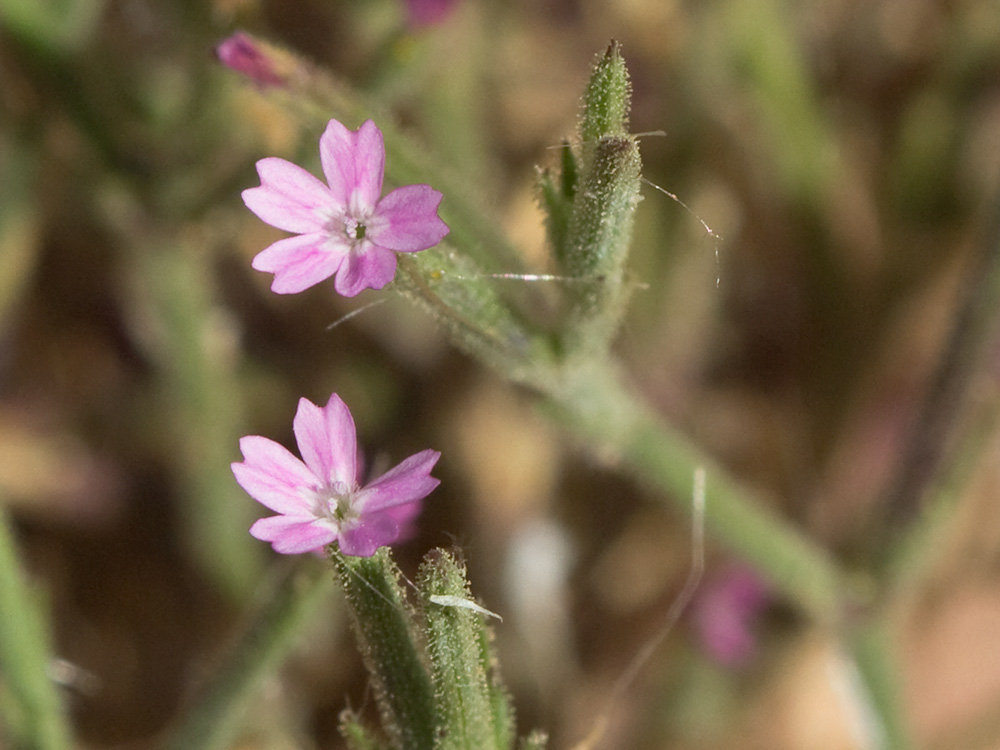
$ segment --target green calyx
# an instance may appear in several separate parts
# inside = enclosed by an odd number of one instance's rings
[[[501,682],[492,647],[492,633],[486,623],[487,612],[472,597],[464,566],[446,551],[432,550],[424,559],[417,576],[416,606],[411,606],[388,548],[381,548],[372,558],[349,557],[335,551],[331,555],[343,589],[365,665],[371,677],[381,717],[381,732],[369,730],[351,710],[341,715],[341,731],[351,750],[511,750],[515,739],[513,712],[506,689]]]
[[[621,54],[621,45],[616,41],[612,40],[605,52],[597,57],[584,96],[584,107],[579,135],[585,144],[609,136],[626,136],[630,105],[631,87],[627,70]]]
[[[636,203],[640,200],[641,160],[636,139],[627,132],[631,85],[618,42],[612,42],[596,61],[584,95],[578,145],[564,147],[558,172],[549,169],[540,173],[540,203],[545,212],[549,243],[561,274],[569,279],[562,339],[566,352],[600,353],[608,347],[624,313],[629,290],[624,279]]]

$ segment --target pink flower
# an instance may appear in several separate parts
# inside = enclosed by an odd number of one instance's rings
[[[456,7],[458,0],[406,0],[405,4],[409,23],[414,28],[436,25],[444,22]]]
[[[764,583],[751,569],[737,564],[725,569],[707,584],[696,600],[693,613],[695,623],[702,646],[712,658],[724,666],[737,667],[745,665],[751,661],[757,651],[757,639],[754,629],[755,622],[770,600],[770,595]]]
[[[239,443],[245,461],[231,464],[238,483],[256,500],[279,514],[256,521],[249,530],[255,538],[270,542],[277,553],[292,554],[318,550],[336,540],[343,554],[369,557],[380,547],[393,543],[406,533],[408,524],[420,511],[421,502],[440,482],[429,475],[440,455],[436,450],[425,450],[412,456],[362,488],[357,478],[359,465],[354,421],[344,402],[334,393],[322,408],[302,398],[292,425],[303,460],[297,458],[280,444],[261,436],[246,436]]]
[[[266,158],[256,162],[262,185],[243,191],[242,196],[247,207],[268,224],[299,235],[275,242],[256,256],[252,264],[255,269],[276,274],[271,289],[279,294],[300,292],[336,274],[335,290],[345,296],[354,296],[366,288],[381,289],[395,277],[396,252],[415,252],[435,246],[450,230],[436,213],[443,195],[427,185],[408,185],[381,196],[385,156],[382,133],[370,119],[356,131],[350,131],[336,120],[331,120],[320,140],[320,158],[327,185],[302,168],[280,158]]]

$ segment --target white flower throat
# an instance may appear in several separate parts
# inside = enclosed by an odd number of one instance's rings
[[[353,242],[359,241],[365,239],[366,229],[365,224],[361,221],[352,217],[345,217],[344,222],[344,227],[345,233],[349,239]]]
[[[337,482],[330,486],[325,486],[315,490],[314,501],[317,516],[339,523],[351,519],[356,518],[358,514],[352,503],[353,497],[353,489],[342,482]]]

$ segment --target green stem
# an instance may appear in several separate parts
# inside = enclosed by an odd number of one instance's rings
[[[892,646],[890,633],[891,615],[887,610],[882,616],[870,620],[854,636],[851,645],[855,661],[861,681],[860,689],[865,692],[860,697],[864,709],[868,709],[860,718],[862,722],[861,730],[869,734],[867,746],[887,750],[907,750],[913,746],[900,698],[899,669]]]
[[[826,552],[770,510],[761,495],[739,484],[727,471],[678,432],[655,417],[624,388],[617,374],[606,369],[568,368],[574,377],[563,392],[545,400],[542,406],[573,433],[592,445],[608,448],[640,479],[652,484],[682,511],[691,512],[692,477],[697,466],[706,470],[706,531],[746,560],[778,590],[821,623],[836,625],[842,617],[847,590],[845,577]]]
[[[7,723],[16,733],[16,746],[28,750],[68,750],[70,734],[58,689],[47,673],[51,657],[49,634],[38,592],[31,589],[19,565],[14,540],[6,513],[0,504],[0,623],[0,679],[11,693],[10,711]]]
[[[327,567],[310,558],[300,558],[286,563],[275,570],[261,592],[260,606],[252,616],[241,636],[220,662],[221,667],[190,702],[190,709],[159,746],[164,750],[222,750],[231,746],[243,725],[248,706],[261,686],[263,678],[276,668],[290,650],[319,603],[331,590]]]
[[[182,242],[160,245],[152,232],[135,232],[132,246],[147,248],[130,256],[137,290],[132,307],[144,316],[148,354],[157,362],[168,401],[174,451],[181,474],[185,541],[192,556],[216,586],[234,602],[246,602],[251,597],[264,569],[264,548],[246,533],[257,512],[234,481],[229,466],[234,446],[240,437],[238,399],[234,398],[234,369],[224,344],[212,326],[217,323],[216,300],[208,261],[201,248]]]

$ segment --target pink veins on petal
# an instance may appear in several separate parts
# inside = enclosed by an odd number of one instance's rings
[[[256,538],[270,542],[277,553],[292,554],[315,551],[337,540],[343,554],[370,557],[379,547],[391,544],[406,536],[423,500],[440,482],[429,475],[441,455],[435,450],[425,450],[412,456],[363,487],[359,483],[355,425],[351,414],[339,396],[333,394],[324,408],[302,398],[293,422],[295,438],[302,456],[301,460],[278,443],[260,436],[247,436],[240,440],[244,461],[231,464],[236,480],[251,497],[278,514],[255,521],[249,532]]]
[[[256,163],[262,185],[242,191],[245,205],[264,222],[297,235],[274,242],[253,259],[253,268],[275,274],[271,289],[281,294],[300,292],[334,275],[336,292],[353,297],[365,289],[383,289],[395,276],[397,252],[417,252],[437,245],[450,230],[436,213],[443,195],[426,184],[398,187],[382,197],[385,154],[382,133],[370,119],[354,132],[335,120],[331,120],[320,139],[320,157],[326,184],[306,170],[281,158],[269,157]]]

